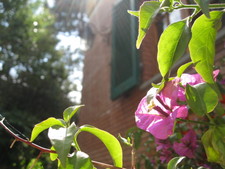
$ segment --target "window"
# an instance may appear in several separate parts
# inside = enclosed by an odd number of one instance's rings
[[[114,6],[112,16],[112,53],[111,76],[111,99],[115,99],[133,87],[138,84],[139,78],[139,67],[138,52],[136,48],[136,43],[138,24],[138,19],[135,17],[127,13],[127,10],[137,10],[137,0],[121,0]]]

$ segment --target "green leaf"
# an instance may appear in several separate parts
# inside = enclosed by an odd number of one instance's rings
[[[190,29],[187,25],[185,20],[184,20],[172,24],[167,27],[162,34],[159,41],[158,46],[158,54],[157,58],[161,75],[164,77],[168,75],[171,68],[176,61],[184,54],[189,42],[191,35]]]
[[[176,169],[179,164],[180,162],[181,164],[181,161],[186,157],[182,156],[180,157],[175,157],[169,161],[168,166],[167,164],[167,169]]]
[[[62,166],[65,167],[66,165],[66,160],[69,152],[71,148],[71,145],[73,141],[75,133],[76,133],[77,129],[74,123],[72,123],[68,128],[62,127],[58,127],[52,126],[54,127],[49,128],[48,135],[49,138],[53,147],[54,147],[57,153]]]
[[[193,64],[192,62],[188,62],[188,63],[183,64],[185,65],[180,66],[177,72],[177,77],[181,77],[181,76],[188,67]]]
[[[139,13],[139,24],[138,37],[136,42],[136,46],[138,50],[139,49],[143,39],[144,39],[145,36],[154,18],[158,13],[160,8],[160,2],[152,1],[146,1],[140,6]]]
[[[123,165],[123,157],[122,150],[121,146],[119,142],[114,136],[109,133],[105,131],[92,126],[86,125],[82,126],[81,126],[79,131],[85,131],[90,133],[94,135],[101,140],[108,150],[113,160],[114,166],[118,167],[122,167]]]
[[[69,157],[67,162],[66,169],[93,169],[93,165],[91,160],[88,154],[85,153],[80,151],[78,151],[74,153],[73,152],[72,156]]]
[[[129,10],[127,12],[132,15],[138,17],[139,17],[139,11],[135,11]]]
[[[188,104],[190,107],[194,112],[195,113],[199,115],[203,115],[207,113],[212,112],[218,103],[218,96],[216,92],[211,88],[209,84],[205,83],[201,83],[194,86],[191,86],[187,84],[186,89],[186,96]]]
[[[128,146],[132,146],[131,140],[130,137],[125,138],[123,137],[119,134],[118,138],[119,138],[120,141],[124,144]]]
[[[220,28],[221,24],[221,18],[224,13],[225,12],[219,11],[213,11],[209,13],[211,17],[210,19],[208,18],[204,15],[202,15],[198,18],[197,18],[192,27],[192,37],[189,44],[190,54],[192,60],[195,65],[196,63],[195,67],[196,71],[200,74],[205,81],[212,84],[214,83],[213,76],[213,70],[215,51],[215,45],[216,33],[219,28]]]
[[[207,18],[210,18],[209,7],[209,0],[195,0],[195,1],[199,6],[204,14]]]
[[[137,150],[140,146],[142,142],[142,140],[143,130],[140,129],[136,127],[133,127],[131,128],[126,132],[126,136],[132,138],[132,137],[134,138],[133,147]]]
[[[55,161],[58,157],[58,154],[56,153],[50,153],[50,159],[51,161]],[[55,151],[55,149],[52,145],[51,150]]]
[[[216,126],[214,129],[214,131],[212,135],[212,144],[215,150],[215,151],[219,152],[220,156],[219,154],[219,160],[216,162],[219,163],[224,169],[225,165],[225,142],[224,138],[225,132],[225,126],[224,124],[222,125]]]
[[[37,136],[43,131],[53,126],[64,126],[64,124],[62,120],[51,117],[49,118],[48,119],[41,122],[35,125],[32,131],[30,142],[31,140],[31,142],[34,141]]]
[[[162,8],[168,8],[172,7],[173,3],[173,0],[163,0],[160,6]]]
[[[210,129],[206,131],[203,135],[201,139],[202,142],[207,156],[207,160],[210,162],[214,162],[218,161],[219,157],[219,152],[216,151],[213,146],[212,141],[213,138],[212,135],[214,131],[213,128],[210,128]]]
[[[207,160],[210,162],[214,162],[220,164],[224,169],[225,165],[225,143],[224,138],[225,132],[225,128],[224,124],[220,125],[219,125],[211,127],[205,132],[201,139],[202,142],[207,156]]]
[[[224,113],[225,115],[225,111],[224,108],[220,102],[218,102],[217,106],[216,106],[214,111],[217,115],[222,116]]]
[[[77,105],[79,106],[74,106],[68,107],[68,108],[64,110],[63,115],[64,120],[67,122],[71,121],[70,120],[81,107],[85,105]]]

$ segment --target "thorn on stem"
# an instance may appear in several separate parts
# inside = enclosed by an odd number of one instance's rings
[[[13,148],[14,144],[16,143],[17,139],[14,139],[10,146],[10,149]]]

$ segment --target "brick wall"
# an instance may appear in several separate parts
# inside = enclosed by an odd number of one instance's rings
[[[140,50],[141,81],[139,85],[117,99],[113,101],[110,99],[111,67],[111,36],[110,32],[103,34],[96,33],[95,36],[93,46],[85,53],[83,86],[82,97],[82,103],[86,106],[81,109],[79,116],[79,125],[89,124],[109,132],[117,137],[119,133],[123,136],[127,130],[135,125],[134,117],[134,113],[140,100],[146,93],[150,86],[143,86],[144,83],[159,72],[156,59],[157,51],[158,34],[156,25],[153,25],[148,32],[144,40]],[[81,145],[81,149],[89,154],[93,160],[99,161],[112,164],[112,161],[104,145],[95,137],[87,133],[81,133],[78,139]],[[130,168],[131,157],[130,148],[123,146],[124,154],[124,167]],[[220,61],[224,54],[224,46],[222,40],[217,51],[220,59],[216,63],[221,63]]]
[[[102,35],[96,34],[92,48],[86,52],[85,56],[84,65],[83,92],[82,90],[82,104],[86,104],[79,114],[79,125],[89,124],[109,132],[117,137],[119,133],[122,135],[130,128],[135,126],[134,113],[140,100],[146,93],[147,89],[140,89],[139,85],[114,101],[110,100],[110,91],[111,51],[110,34]],[[151,31],[147,35],[140,50],[141,70],[141,83],[147,80],[158,72],[156,61],[156,44],[158,39],[156,26],[152,26]],[[81,142],[82,150],[86,152],[95,160],[112,164],[111,158],[103,144],[93,136],[87,133],[82,133],[79,138]],[[124,161],[125,167],[129,168],[130,164],[130,148],[124,146]]]

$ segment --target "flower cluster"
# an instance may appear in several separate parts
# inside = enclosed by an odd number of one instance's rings
[[[160,91],[156,88],[151,88],[145,97],[141,100],[135,113],[135,117],[136,123],[139,128],[144,130],[150,133],[154,136],[156,140],[165,140],[173,134],[174,129],[177,118],[182,119],[186,119],[188,116],[188,106],[186,100],[185,89],[187,84],[192,86],[199,84],[204,83],[204,81],[199,74],[182,74],[182,76],[173,78],[173,80],[166,82],[164,88]],[[184,136],[180,141],[170,145],[166,144],[163,151],[167,151],[167,153],[162,153],[169,155],[168,148],[172,148],[178,155],[185,156],[192,158],[194,157],[194,151],[197,147],[196,142],[196,135],[194,131],[190,129]],[[157,151],[162,150],[162,141],[159,145],[159,141],[155,142],[158,144]],[[215,79],[219,73],[219,70],[213,71],[214,79]],[[165,156],[163,161],[167,161]]]
[[[197,136],[194,130],[189,130],[180,141],[181,142],[175,142],[172,144],[168,139],[164,140],[156,139],[155,140],[157,146],[155,151],[160,152],[160,159],[162,163],[167,162],[169,162],[173,157],[173,149],[175,153],[181,156],[185,156],[189,158],[194,158],[195,156],[195,151],[197,147]]]

